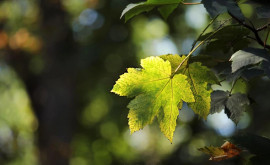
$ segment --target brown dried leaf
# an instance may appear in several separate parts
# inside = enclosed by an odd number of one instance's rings
[[[240,154],[241,150],[241,149],[238,148],[233,144],[227,141],[220,147],[215,147],[211,146],[209,147],[199,148],[198,150],[203,152],[211,156],[209,160],[215,161],[219,161],[231,158],[236,156]]]

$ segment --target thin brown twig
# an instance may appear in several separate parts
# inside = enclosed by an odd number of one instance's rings
[[[217,16],[213,18],[210,22],[205,28],[196,40],[193,44],[191,50],[190,51],[195,47],[200,38],[204,33],[213,23],[217,18],[219,15],[217,15]]]
[[[268,30],[264,43],[264,48],[267,43],[268,37],[269,37],[270,29],[270,28],[268,28]]]
[[[235,20],[240,24],[247,28],[253,32],[257,42],[259,44],[265,48],[270,49],[270,45],[264,45],[264,43],[262,39],[260,37],[256,28],[249,25],[244,22],[243,22],[233,15],[234,14],[229,13],[231,17]]]
[[[202,41],[189,52],[188,54],[177,67],[170,77],[173,78],[176,73],[184,63],[185,61],[189,59],[189,58],[192,54],[194,51],[195,51],[202,45],[210,38],[216,34],[219,30],[219,29],[215,31],[211,34],[205,39]]]
[[[246,38],[253,39],[251,40],[257,41],[256,38],[255,38],[251,36],[246,36]]]
[[[270,22],[266,24],[261,27],[260,27],[256,29],[257,31],[258,32],[268,28],[270,26]]]
[[[232,93],[232,92],[235,86],[237,80],[234,82],[233,82],[230,92],[231,95]]]
[[[198,5],[203,3],[200,2],[190,3],[186,3],[182,2],[183,5]]]

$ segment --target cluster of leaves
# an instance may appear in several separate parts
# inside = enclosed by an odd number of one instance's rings
[[[257,14],[259,18],[270,18],[270,5],[268,0],[248,0],[245,2],[256,6],[256,14]]]
[[[129,68],[127,73],[122,74],[111,91],[121,96],[136,97],[127,105],[130,110],[128,116],[130,129],[132,133],[141,129],[152,122],[157,117],[161,130],[168,139],[172,142],[174,132],[176,125],[176,120],[184,101],[196,114],[205,119],[209,114],[218,113],[224,110],[228,117],[237,124],[250,103],[248,96],[247,91],[236,91],[232,90],[239,80],[246,81],[259,76],[266,76],[270,78],[270,55],[269,53],[270,45],[267,45],[267,39],[263,42],[259,34],[262,30],[267,29],[270,23],[256,29],[252,23],[248,24],[238,5],[239,2],[256,4],[257,14],[260,18],[270,18],[270,5],[268,1],[260,0],[248,0],[244,1],[226,0],[203,0],[199,3],[186,3],[182,0],[146,0],[148,1],[135,4],[129,4],[120,17],[125,16],[126,21],[139,14],[144,12],[148,12],[156,8],[165,19],[176,9],[178,5],[199,4],[203,4],[209,14],[214,19],[206,28],[194,43],[193,48],[188,55],[165,55],[158,57],[151,57],[141,60],[141,64],[142,68]],[[228,158],[238,155],[241,150],[229,142],[225,145],[219,148],[209,147],[200,150],[211,155],[213,160],[223,160],[223,158],[216,158],[212,151],[218,155]],[[225,25],[225,22],[212,32],[203,34],[206,30],[217,17],[224,13],[228,13],[237,24]],[[219,84],[220,79],[228,81],[233,85],[231,91],[211,90],[210,84]],[[197,48],[207,42],[205,49],[200,52],[205,55],[192,56],[192,54]],[[261,48],[248,47],[251,42],[256,42]],[[211,56],[212,53],[220,52],[221,49],[223,56],[214,55],[215,57]],[[232,150],[237,152],[229,156],[226,153]],[[236,145],[241,144],[237,140]],[[196,46],[197,41],[201,42]],[[212,69],[216,71],[214,75]],[[268,31],[267,37],[270,36]],[[247,145],[239,145],[245,147]],[[235,141],[236,138],[230,141]]]

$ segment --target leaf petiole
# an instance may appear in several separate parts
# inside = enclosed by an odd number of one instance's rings
[[[186,3],[182,2],[183,5],[198,5],[203,3],[200,2],[190,3]]]
[[[212,33],[212,34],[207,37],[202,41],[195,47],[189,52],[189,53],[178,66],[175,70],[171,76],[172,79],[176,73],[187,59],[191,56],[194,51],[195,51],[202,45],[210,38],[216,34],[219,30],[218,28],[217,30]]]

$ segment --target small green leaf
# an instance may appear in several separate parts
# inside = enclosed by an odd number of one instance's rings
[[[144,2],[136,4],[129,4],[123,11],[120,18],[122,18],[125,14],[125,20],[126,22],[133,17],[144,12],[147,12],[152,10],[155,6],[153,5],[148,4]]]
[[[129,103],[128,107],[130,111],[128,116],[130,129],[132,133],[141,129],[148,124],[151,124],[155,117],[157,115],[161,130],[168,139],[172,142],[173,136],[174,131],[176,126],[176,120],[179,113],[178,107],[182,101],[189,102],[194,102],[194,97],[189,84],[186,76],[181,74],[177,74],[172,77],[171,65],[169,61],[165,61],[161,58],[157,57],[151,57],[141,60],[142,69],[134,69],[132,68],[128,69],[128,73],[123,74],[113,87],[112,92],[113,92],[121,96],[136,97]]]
[[[164,19],[166,20],[169,16],[178,6],[178,4],[173,4],[171,5],[165,5],[158,8],[158,10]]]
[[[237,93],[247,94],[248,90],[248,85],[246,81],[245,81],[241,78],[239,79],[235,82],[233,90],[232,89],[232,94]]]
[[[125,14],[125,21],[127,21],[133,17],[144,12],[146,12],[150,11],[155,8],[158,8],[161,14],[164,18],[167,18],[175,9],[178,5],[180,3],[184,1],[182,0],[148,0],[145,2],[143,2],[135,4],[129,4],[123,11],[121,15],[121,19]]]

